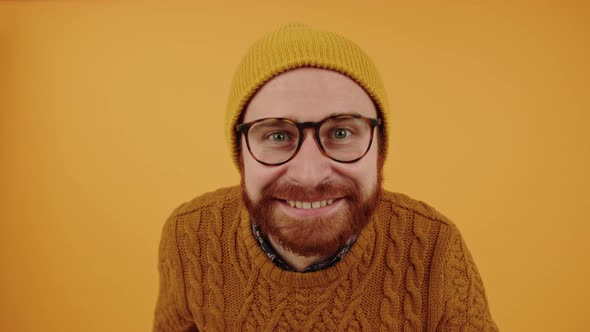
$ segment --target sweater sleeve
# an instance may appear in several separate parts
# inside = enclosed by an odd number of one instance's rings
[[[197,331],[186,303],[183,270],[180,258],[177,237],[177,232],[178,214],[182,206],[180,204],[166,221],[163,229],[159,249],[158,269],[160,278],[158,298],[156,304],[153,328],[153,332],[180,332]]]
[[[491,316],[482,280],[477,268],[469,251],[458,229],[453,225],[450,232],[449,243],[444,272],[444,309],[443,316],[437,331],[499,331]]]

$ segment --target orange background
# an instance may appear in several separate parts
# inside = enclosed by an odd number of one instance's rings
[[[505,2],[511,4],[487,4],[475,1],[453,1],[442,4],[409,4],[404,2],[278,1],[235,2],[95,3],[41,2],[0,2],[0,331],[150,331],[157,291],[157,249],[162,223],[177,204],[212,189],[239,183],[223,138],[224,107],[232,73],[247,47],[259,36],[293,20],[342,34],[359,43],[369,53],[382,72],[393,110],[392,127],[393,142],[386,167],[386,188],[424,200],[455,221],[462,232],[483,276],[493,317],[503,331],[583,331],[590,323],[587,301],[590,297],[589,274],[590,125],[589,2]]]

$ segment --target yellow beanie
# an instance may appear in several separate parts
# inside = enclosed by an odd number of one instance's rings
[[[260,39],[251,46],[237,68],[231,84],[226,113],[226,138],[235,164],[239,169],[239,153],[235,127],[241,117],[243,110],[253,95],[266,82],[283,72],[301,67],[316,67],[336,71],[348,76],[359,84],[374,101],[383,120],[383,127],[384,151],[387,151],[387,129],[389,117],[389,109],[385,91],[382,81],[374,64],[358,45],[338,34],[316,30],[300,24],[290,24],[268,34]]]

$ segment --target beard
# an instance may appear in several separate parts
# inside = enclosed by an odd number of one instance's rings
[[[382,174],[378,171],[377,182],[369,194],[363,193],[356,182],[346,179],[343,183],[323,182],[313,188],[290,183],[280,185],[274,182],[264,187],[261,192],[260,199],[256,202],[251,200],[245,188],[244,180],[242,175],[242,198],[253,222],[258,226],[262,236],[266,238],[270,237],[285,249],[297,255],[306,257],[315,256],[332,256],[353,237],[358,235],[368,223],[378,204],[381,197]],[[294,218],[286,215],[277,204],[285,204],[284,199],[310,202],[327,198],[336,197],[343,201],[339,207],[328,216],[302,218]]]

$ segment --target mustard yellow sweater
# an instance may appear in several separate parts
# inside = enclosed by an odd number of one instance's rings
[[[241,201],[240,188],[236,186],[203,195],[179,206],[167,220],[163,230],[159,254],[160,288],[155,314],[154,331],[435,331],[498,331],[490,314],[481,278],[457,228],[447,219],[432,208],[404,195],[385,191],[376,213],[343,260],[326,269],[308,273],[289,272],[279,268],[268,259],[252,235],[249,216]]]

